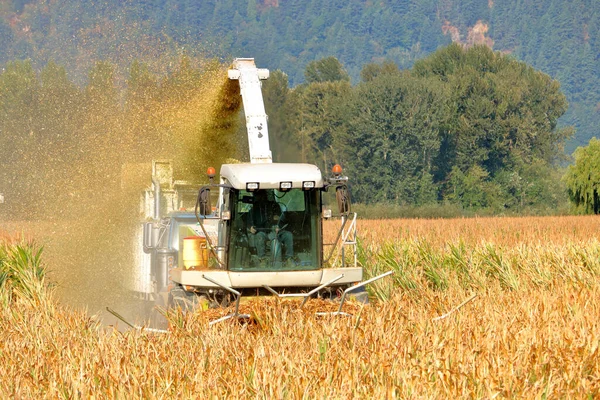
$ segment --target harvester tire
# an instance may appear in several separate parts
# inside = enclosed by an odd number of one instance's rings
[[[349,291],[347,295],[346,300],[351,300],[356,302],[365,304],[369,304],[369,296],[367,292],[364,287],[359,287],[359,288]],[[338,289],[337,291],[333,291],[329,293],[329,297],[323,297],[325,298],[329,298],[330,300],[340,302],[343,292],[347,287],[343,286]]]
[[[166,307],[165,300],[167,296],[165,292],[164,296],[160,292],[156,297],[151,309],[149,322],[151,327],[155,328],[162,329],[168,326],[166,316],[165,318],[164,311]]]
[[[169,294],[168,303],[168,307],[176,309],[178,308],[185,312],[192,311],[197,307],[198,303],[198,297],[195,293],[187,291],[180,287],[176,287],[171,290]]]
[[[357,302],[365,304],[369,304],[369,298],[368,293],[364,288],[360,288],[349,292],[349,294],[350,298]]]

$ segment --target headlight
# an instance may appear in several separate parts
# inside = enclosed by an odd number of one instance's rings
[[[312,189],[315,187],[315,181],[304,181],[302,185],[303,190],[307,190]]]
[[[287,191],[291,189],[292,189],[292,182],[280,182],[279,189],[282,191]]]
[[[250,191],[255,191],[259,189],[259,183],[257,182],[248,182],[246,185],[246,190],[252,192]]]

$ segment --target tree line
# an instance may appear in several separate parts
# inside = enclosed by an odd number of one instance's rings
[[[464,208],[514,212],[552,210],[565,205],[566,196],[558,165],[564,158],[564,143],[573,133],[572,128],[558,126],[558,119],[567,109],[567,101],[557,81],[525,64],[484,46],[468,48],[452,44],[419,61],[410,70],[400,70],[395,63],[368,64],[361,69],[361,82],[353,87],[342,64],[332,56],[308,64],[305,73],[305,83],[289,89],[285,73],[275,71],[263,86],[274,139],[275,154],[282,160],[314,162],[327,171],[336,162],[341,162],[352,177],[354,200],[361,203],[388,203],[417,206],[435,203],[452,203]]]
[[[547,213],[566,206],[567,193],[559,166],[564,157],[563,146],[574,130],[557,125],[568,105],[557,81],[525,64],[482,45],[469,48],[452,44],[421,60],[405,71],[392,62],[366,64],[362,69],[360,83],[353,85],[344,65],[332,56],[307,64],[304,83],[291,88],[286,73],[273,71],[263,88],[275,161],[316,163],[326,172],[336,163],[341,163],[351,178],[353,201],[365,204],[391,204],[415,207],[450,204],[462,209],[500,213]],[[226,80],[225,65],[213,60],[198,60],[183,56],[170,73],[152,73],[148,65],[134,60],[123,82],[118,81],[114,65],[99,61],[90,71],[85,85],[77,85],[68,78],[65,68],[51,62],[37,73],[29,61],[9,61],[0,76],[0,180],[9,208],[24,205],[27,212],[43,213],[43,201],[77,202],[78,196],[98,196],[107,191],[117,191],[130,166],[157,158],[176,158],[179,178],[198,179],[208,165],[217,166],[228,158],[244,159],[247,148],[245,129],[239,110],[240,100],[236,82]]]

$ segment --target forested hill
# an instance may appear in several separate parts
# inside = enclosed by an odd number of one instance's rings
[[[261,66],[286,72],[292,85],[301,83],[306,65],[311,61],[334,55],[343,63],[353,80],[358,81],[360,71],[365,64],[390,60],[407,69],[417,60],[454,40],[464,43],[484,43],[496,50],[508,53],[559,80],[571,107],[561,120],[563,124],[576,126],[577,133],[567,150],[586,143],[590,137],[599,135],[600,117],[600,2],[592,0],[503,0],[385,0],[375,1],[353,0],[161,0],[124,1],[65,0],[15,0],[0,2],[0,62],[29,57],[39,67],[51,60],[66,66],[73,79],[82,82],[95,61],[108,60],[125,70],[134,58],[156,62],[155,68],[171,66],[163,60],[182,50],[192,53],[200,52],[225,58],[236,56],[253,56]]]

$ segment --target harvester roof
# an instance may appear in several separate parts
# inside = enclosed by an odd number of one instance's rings
[[[317,166],[309,164],[283,163],[259,163],[257,164],[245,163],[239,164],[226,164],[222,165],[220,174],[222,178],[226,178],[229,183],[236,189],[246,189],[248,183],[259,183],[261,189],[275,189],[279,188],[282,182],[292,182],[292,188],[303,188],[303,182],[314,182],[314,187],[319,188],[323,187],[325,182],[321,172]]]

